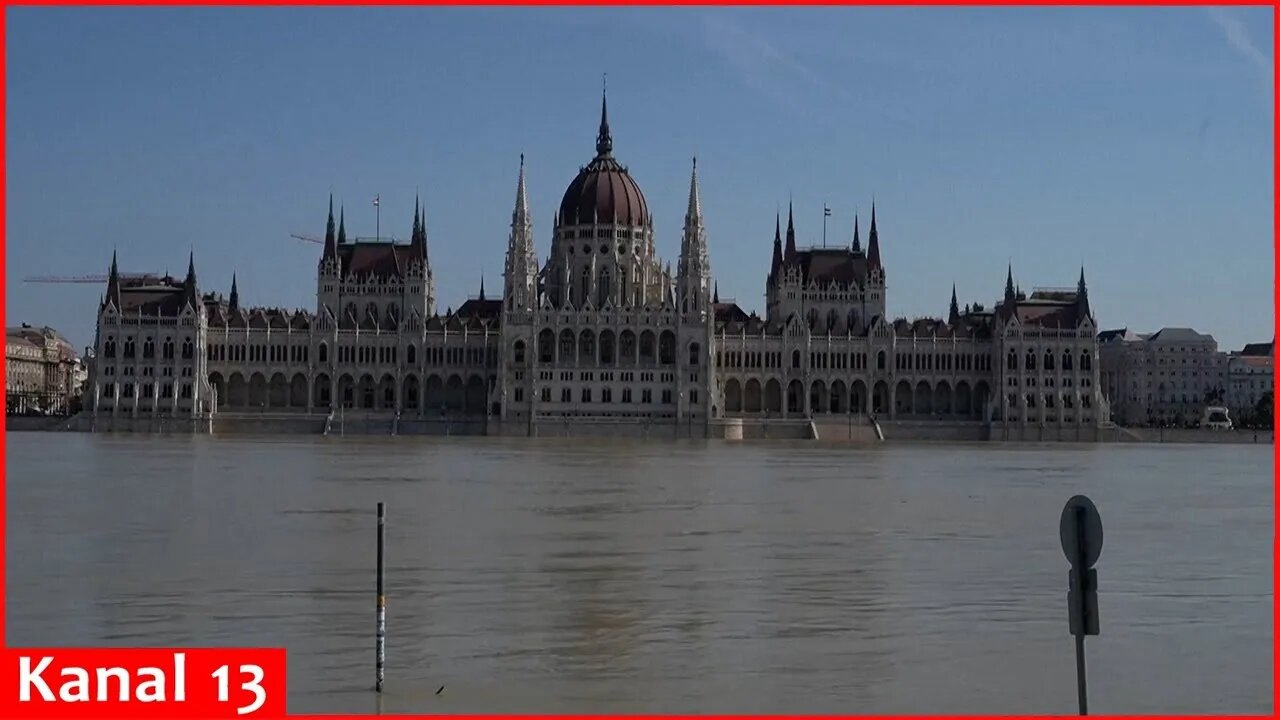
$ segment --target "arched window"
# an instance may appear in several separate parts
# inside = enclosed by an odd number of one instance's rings
[[[149,359],[154,358],[155,353],[154,342],[151,337],[146,337],[143,344],[143,359]]]
[[[115,358],[117,349],[115,339],[109,336],[104,344],[104,356],[110,358]]]
[[[590,268],[584,266],[582,270],[581,279],[581,290],[579,296],[583,301],[584,305],[589,297],[590,283]]]
[[[322,342],[319,346],[319,361],[323,363],[327,361],[327,343]]]
[[[1044,358],[1044,369],[1049,371],[1054,370],[1054,358],[1053,354],[1051,350],[1046,350]]]
[[[174,343],[171,337],[166,337],[162,346],[162,358],[166,360],[170,360],[174,359],[175,349]]]
[[[377,304],[374,302],[368,302],[366,309],[366,315],[369,320],[376,324],[379,320],[379,312]]]
[[[1080,368],[1083,371],[1091,371],[1091,358],[1088,350],[1084,350],[1081,355]]]
[[[700,343],[694,342],[689,345],[689,365],[695,367],[699,365]]]
[[[792,368],[801,368],[801,355],[799,350],[793,350],[792,357]]]
[[[136,344],[133,337],[127,337],[124,343],[123,354],[124,358],[130,359],[136,357]]]
[[[1027,370],[1036,370],[1036,359],[1034,350],[1028,349],[1026,356],[1026,366],[1025,366]]]
[[[877,370],[886,370],[886,353],[882,350],[877,353]]]
[[[414,365],[416,362],[416,349],[415,345],[411,344],[407,346],[406,355],[406,362],[410,365]]]
[[[187,360],[192,359],[194,352],[194,343],[189,339],[183,340],[182,351],[182,359]]]
[[[606,267],[601,274],[598,285],[598,298],[597,302],[598,306],[603,307],[606,303],[610,296],[611,286],[611,276],[610,272]]]
[[[513,350],[514,352],[514,361],[519,364],[523,364],[525,361],[525,343],[521,340],[517,340],[514,344]]]
[[[1017,370],[1017,355],[1015,351],[1011,349],[1008,354],[1007,361],[1007,370]]]
[[[1072,355],[1070,350],[1064,350],[1062,360],[1062,368],[1064,371],[1068,371],[1072,370]]]

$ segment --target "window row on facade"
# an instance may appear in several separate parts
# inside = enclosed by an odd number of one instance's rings
[[[120,357],[124,359],[157,359],[157,344],[154,338],[146,336],[139,345],[135,338],[127,335],[119,345],[114,336],[108,336],[104,342],[102,354],[104,358],[113,359]],[[159,359],[173,360],[180,354],[181,359],[188,360],[194,358],[195,346],[192,340],[184,339],[179,346],[171,337],[165,337],[159,344]]]
[[[590,329],[579,332],[569,329],[562,329],[558,335],[550,328],[544,328],[539,334],[537,342],[538,363],[563,365],[573,364],[588,365],[674,365],[676,358],[676,334],[667,329],[658,334],[646,329],[638,335],[629,329],[616,334],[611,330],[602,330],[598,336]],[[516,365],[525,365],[527,349],[523,340],[517,340],[513,345],[513,359]],[[691,342],[688,348],[688,362],[692,367],[700,364],[701,343]]]

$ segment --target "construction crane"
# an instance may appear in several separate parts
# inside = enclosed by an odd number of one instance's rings
[[[75,276],[31,276],[24,278],[24,283],[68,283],[101,284],[108,282],[109,276],[105,274],[88,274]],[[160,277],[152,273],[117,273],[121,279],[139,279],[152,278],[156,279]]]
[[[400,241],[394,236],[384,236],[379,238],[371,237],[357,237],[353,238],[354,242],[389,242],[396,243]],[[324,244],[323,240],[310,236],[299,234],[291,234],[290,236],[295,239],[316,244]]]

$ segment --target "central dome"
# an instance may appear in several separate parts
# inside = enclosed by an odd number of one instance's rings
[[[602,101],[602,115],[597,141],[597,156],[581,170],[564,192],[559,212],[560,223],[564,225],[592,224],[596,223],[607,224],[612,223],[642,227],[649,223],[647,204],[640,188],[625,168],[612,157],[612,141],[607,118],[607,99]]]

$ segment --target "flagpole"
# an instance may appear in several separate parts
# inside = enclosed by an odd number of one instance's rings
[[[823,248],[827,247],[826,246],[826,240],[827,218],[831,212],[824,202],[823,229]]]
[[[376,210],[376,216],[375,235],[376,241],[380,241],[380,195],[376,195],[374,203]]]

